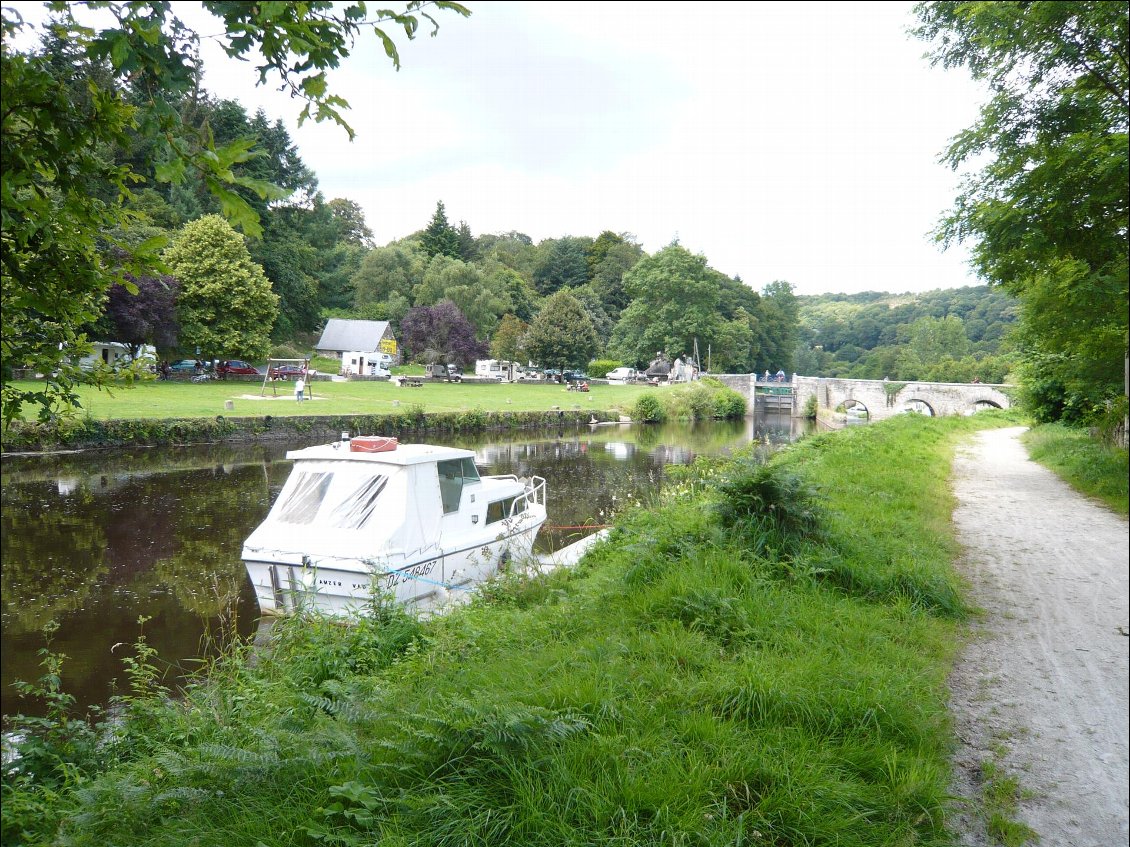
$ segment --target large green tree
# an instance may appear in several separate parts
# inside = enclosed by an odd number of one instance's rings
[[[189,223],[163,255],[170,272],[179,282],[178,316],[181,328],[180,343],[185,350],[199,351],[207,357],[265,359],[270,349],[270,333],[278,314],[278,298],[260,266],[253,262],[242,237],[220,216],[210,215]]]
[[[588,314],[582,304],[567,291],[561,290],[549,297],[544,303],[541,310],[532,322],[526,335],[525,351],[532,360],[543,367],[584,368],[599,348],[599,341]]]
[[[158,141],[156,179],[181,183],[189,170],[197,170],[225,213],[251,235],[261,227],[240,187],[263,199],[280,196],[277,188],[236,170],[253,155],[248,138],[216,147],[211,132],[181,133],[182,99],[197,89],[201,73],[197,35],[173,14],[172,2],[74,3],[52,0],[50,31],[55,42],[69,46],[61,56],[14,47],[29,26],[13,5],[0,9],[0,100],[3,104],[0,185],[4,234],[0,244],[2,351],[0,358],[0,405],[4,422],[14,420],[26,403],[40,403],[44,417],[74,405],[73,383],[78,377],[63,361],[85,343],[79,327],[95,319],[105,292],[129,272],[138,277],[158,270],[157,245],[140,245],[131,251],[132,265],[120,266],[102,259],[108,233],[131,223],[130,205],[137,175],[128,163],[114,162],[103,155],[108,148],[128,149],[136,137]],[[352,133],[343,116],[349,105],[329,87],[327,73],[351,53],[359,36],[370,30],[397,68],[400,54],[388,28],[398,27],[411,39],[424,19],[437,27],[431,8],[470,14],[464,6],[444,0],[408,2],[403,12],[369,11],[363,2],[239,3],[205,0],[203,9],[218,19],[216,40],[232,58],[254,61],[260,83],[279,83],[304,103],[300,119],[333,120]],[[28,367],[48,375],[44,390],[25,391],[12,383],[17,368]],[[111,23],[92,25],[75,17],[89,6],[98,6]]]
[[[1100,416],[1114,398],[1114,416],[1124,416],[1128,311],[1128,210],[1130,203],[1127,130],[1130,119],[1130,7],[1124,2],[930,2],[917,5],[917,36],[932,43],[932,60],[947,67],[965,66],[993,92],[975,125],[956,136],[945,155],[952,166],[975,165],[938,233],[945,242],[971,240],[976,268],[987,280],[1004,287],[1020,298],[1025,360],[1025,385],[1037,415],[1083,421]]]
[[[651,361],[659,351],[671,357],[692,353],[696,338],[701,348],[723,340],[720,331],[725,318],[718,309],[725,276],[708,266],[705,257],[693,254],[678,244],[674,243],[636,264],[624,277],[624,287],[632,299],[612,333],[610,349],[621,360],[639,366]]]

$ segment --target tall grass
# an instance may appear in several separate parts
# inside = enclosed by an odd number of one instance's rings
[[[624,515],[617,529],[576,567],[540,576],[508,576],[467,607],[421,622],[376,599],[371,616],[349,627],[310,615],[280,621],[265,652],[223,656],[180,703],[164,702],[140,740],[118,725],[109,734],[116,755],[76,761],[70,784],[45,783],[33,768],[11,768],[4,776],[4,843],[195,845],[662,845],[946,845],[948,730],[943,682],[962,605],[950,573],[947,477],[953,440],[975,423],[908,416],[901,420],[810,439],[763,466],[752,460],[702,463],[650,505]]]
[[[1032,459],[1048,467],[1083,494],[1097,498],[1125,517],[1130,507],[1128,484],[1130,477],[1130,466],[1127,449],[1106,445],[1084,430],[1067,427],[1061,424],[1048,424],[1034,428],[1025,434],[1024,440]]]

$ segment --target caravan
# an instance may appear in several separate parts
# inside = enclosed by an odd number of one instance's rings
[[[476,360],[475,377],[482,379],[493,379],[499,381],[510,381],[522,378],[522,367],[517,363],[504,360]]]
[[[392,358],[390,354],[377,351],[366,352],[360,351],[358,352],[345,352],[342,356],[341,374],[346,376],[353,375],[379,377],[377,378],[391,378],[390,368],[392,364]]]

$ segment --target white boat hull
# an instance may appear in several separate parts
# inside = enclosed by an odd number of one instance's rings
[[[543,517],[508,536],[410,561],[395,562],[318,560],[316,556],[307,556],[299,563],[250,559],[244,560],[261,610],[267,614],[286,614],[302,608],[337,615],[361,614],[375,597],[384,596],[408,607],[424,609],[457,601],[510,564],[531,559],[534,539],[544,521]]]

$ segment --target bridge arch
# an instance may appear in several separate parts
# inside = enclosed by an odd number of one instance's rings
[[[840,414],[849,417],[861,417],[867,420],[872,420],[872,413],[866,404],[857,399],[848,397],[833,410],[836,414]]]
[[[904,400],[899,412],[909,412],[925,414],[931,417],[936,417],[937,413],[934,407],[928,401],[915,397]]]

